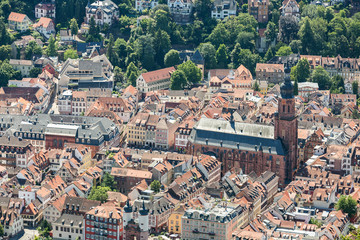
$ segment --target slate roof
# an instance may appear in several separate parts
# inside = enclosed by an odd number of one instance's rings
[[[59,224],[65,226],[71,226],[71,227],[75,226],[75,227],[77,226],[81,228],[82,228],[83,220],[83,216],[81,215],[66,214],[62,214],[62,216],[56,220],[55,224]]]
[[[60,133],[74,136],[75,133],[76,138],[91,140],[87,144],[97,145],[103,141],[108,141],[117,135],[119,131],[118,127],[110,120],[106,118],[89,117],[81,116],[57,115],[38,114],[33,116],[7,115],[0,115],[0,123],[6,123],[10,124],[8,131],[9,134],[14,134],[18,132],[33,133],[38,133],[42,134],[47,133],[59,134]],[[30,135],[25,135],[24,138],[31,138]]]
[[[255,151],[260,149],[260,147],[264,150],[262,152],[280,155],[285,155],[285,150],[280,139],[274,139],[274,128],[271,126],[234,122],[233,127],[229,121],[205,118],[201,118],[199,122],[194,127],[189,137],[189,141],[197,144],[215,146],[241,150],[250,151]]]

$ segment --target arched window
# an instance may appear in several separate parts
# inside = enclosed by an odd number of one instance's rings
[[[288,105],[288,111],[290,114],[290,105]]]
[[[57,140],[55,138],[53,141],[53,147],[55,147],[56,149],[57,145]]]

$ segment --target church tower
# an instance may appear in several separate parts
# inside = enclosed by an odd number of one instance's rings
[[[298,152],[297,148],[298,144],[298,124],[296,115],[294,93],[294,89],[293,85],[290,80],[289,73],[290,72],[288,67],[286,67],[285,72],[287,76],[285,77],[285,81],[280,88],[281,92],[281,96],[278,100],[278,112],[275,116],[275,129],[274,136],[275,134],[275,139],[280,138],[287,152],[287,158],[286,167],[287,175],[286,177],[287,181],[291,181],[297,165]]]

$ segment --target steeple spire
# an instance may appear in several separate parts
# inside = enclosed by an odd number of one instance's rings
[[[284,99],[290,99],[294,97],[294,88],[292,82],[291,84],[290,75],[290,68],[287,62],[284,67],[285,76],[284,83],[282,83],[280,88],[281,96]]]

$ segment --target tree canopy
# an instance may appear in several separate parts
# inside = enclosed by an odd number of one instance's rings
[[[168,52],[167,52],[164,58],[164,63],[166,67],[169,67],[174,66],[180,64],[180,59],[179,52],[176,50],[172,49]]]
[[[186,76],[184,72],[180,70],[177,70],[173,72],[170,79],[171,83],[170,88],[173,90],[182,90],[187,86],[188,82]]]
[[[179,65],[177,69],[181,71],[185,74],[187,82],[190,84],[192,84],[199,83],[201,80],[202,74],[200,69],[190,60],[188,60],[188,61]]]
[[[101,201],[102,203],[106,201],[108,197],[108,196],[107,192],[113,190],[109,187],[97,186],[98,187],[93,187],[88,198],[88,199],[93,200]]]
[[[296,66],[294,66],[291,70],[291,79],[294,81],[301,82],[305,82],[309,80],[310,76],[310,65],[307,59],[305,58],[303,58],[299,60]]]
[[[357,211],[357,204],[356,200],[349,196],[342,195],[339,199],[336,205],[336,209],[338,210],[342,210],[343,212],[348,214],[350,218],[354,217],[356,215]]]
[[[320,90],[324,90],[329,89],[331,84],[330,77],[329,73],[321,66],[317,66],[314,70],[311,75],[311,81],[314,82],[318,83],[319,87]]]
[[[161,187],[161,183],[157,180],[153,180],[155,181],[152,181],[150,185],[151,189],[152,190],[156,193],[160,192]]]

